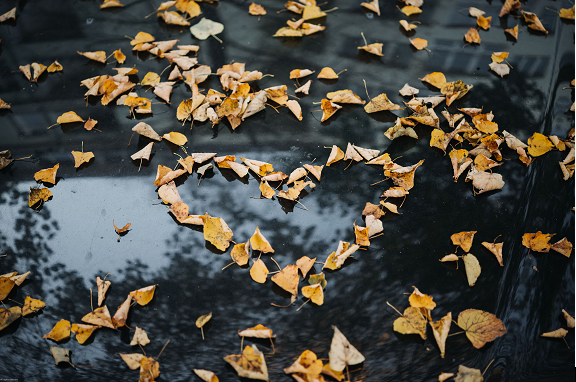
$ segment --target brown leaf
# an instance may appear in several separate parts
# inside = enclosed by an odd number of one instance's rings
[[[19,306],[15,306],[8,309],[4,308],[0,308],[0,330],[2,330],[7,327],[12,323],[22,316],[22,311],[20,307]]]
[[[467,42],[472,44],[473,43],[479,44],[481,43],[481,39],[478,33],[478,30],[474,28],[471,27],[465,35],[465,39]]]
[[[520,11],[522,14],[526,23],[528,23],[528,28],[530,28],[548,34],[548,31],[545,29],[537,15],[535,13],[523,11]]]
[[[519,0],[505,0],[505,2],[503,5],[499,14],[499,17],[502,17],[517,9],[521,7],[521,4]]]
[[[466,331],[466,335],[476,349],[480,349],[488,342],[490,342],[503,335],[507,332],[503,323],[493,314],[481,310],[469,309],[460,313],[458,317],[458,326]]]
[[[540,230],[536,233],[525,233],[522,238],[522,245],[534,251],[541,252],[549,252],[551,246],[549,242],[551,238],[554,234],[543,234]]]
[[[232,354],[225,357],[223,359],[234,368],[240,377],[244,377],[254,379],[268,381],[268,372],[264,355],[255,345],[251,346],[246,346],[241,355]]]

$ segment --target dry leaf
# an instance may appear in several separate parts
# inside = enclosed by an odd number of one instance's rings
[[[389,110],[401,110],[402,108],[398,105],[395,104],[390,101],[385,93],[383,93],[372,99],[368,104],[366,104],[364,108],[367,113],[372,113],[380,111]]]
[[[321,122],[325,121],[333,115],[337,110],[342,108],[342,106],[340,106],[332,102],[327,99],[322,99],[321,104],[321,108],[323,112],[322,119],[321,117]]]
[[[471,27],[465,35],[464,37],[465,37],[466,42],[471,43],[481,44],[481,39],[478,33],[478,30],[474,28]]]
[[[428,45],[428,41],[424,39],[420,38],[417,38],[413,39],[409,39],[411,44],[417,49],[420,50],[425,49]]]
[[[492,62],[492,63],[489,64],[490,69],[496,73],[502,78],[506,75],[508,75],[510,71],[510,67],[506,64]]]
[[[94,154],[91,152],[83,152],[73,151],[71,152],[74,158],[75,162],[74,168],[75,167],[76,168],[80,167],[83,163],[88,163],[93,157],[94,159]]]
[[[89,313],[82,318],[82,321],[94,325],[107,327],[115,330],[115,327],[107,307],[103,306],[94,310],[93,312]]]
[[[246,329],[241,331],[239,330],[238,332],[239,336],[244,337],[262,338],[266,338],[271,339],[276,337],[276,335],[272,334],[272,330],[260,324],[259,324],[254,327]]]
[[[441,262],[454,261],[458,261],[459,257],[457,255],[453,254],[450,254],[445,256],[441,259],[440,260]]]
[[[554,251],[558,252],[567,257],[570,257],[573,246],[571,242],[570,242],[565,238],[563,238],[563,239],[555,243],[550,245],[550,249],[554,250]]]
[[[479,310],[473,309],[469,309],[460,313],[458,317],[458,326],[466,331],[466,335],[476,349],[480,349],[488,342],[490,342],[503,335],[507,332],[503,323],[493,314]]]
[[[528,23],[528,28],[530,28],[548,34],[548,31],[545,29],[537,15],[535,13],[523,11],[520,11],[522,14],[526,23]]]
[[[157,17],[162,18],[166,24],[185,26],[186,26],[190,25],[190,21],[189,23],[183,16],[174,11],[166,11],[162,12],[158,12]]]
[[[366,103],[359,96],[348,89],[340,90],[341,91],[331,92],[327,93],[327,98],[333,102],[339,103],[362,104]]]
[[[399,20],[399,22],[404,29],[408,32],[412,30],[417,28],[417,25],[415,24],[409,23],[408,21],[404,20]]]
[[[543,234],[540,230],[536,233],[525,233],[522,238],[522,245],[534,251],[539,252],[549,252],[551,246],[549,242],[551,238],[554,234]]]
[[[451,311],[446,316],[442,317],[439,321],[434,322],[430,322],[433,332],[435,338],[440,350],[441,354],[441,358],[444,358],[445,354],[445,345],[446,341],[450,328],[452,320]]]
[[[80,344],[84,344],[91,336],[94,331],[99,328],[99,326],[83,324],[77,324],[73,323],[71,329],[71,333],[72,331],[75,335],[76,339]]]
[[[201,329],[202,337],[203,341],[204,340],[204,336],[203,327],[211,320],[212,316],[212,312],[209,313],[201,316],[196,320],[196,326]]]
[[[466,273],[467,279],[470,287],[474,286],[476,281],[479,276],[481,272],[481,267],[476,257],[469,253],[462,256],[464,262]]]
[[[562,311],[567,322],[568,329],[569,328],[574,328],[575,326],[575,319],[563,309],[562,310]]]
[[[50,346],[50,351],[53,356],[55,360],[55,364],[58,365],[59,363],[64,362],[68,363],[72,366],[74,367],[70,360],[70,349],[63,348],[59,348],[54,346]]]
[[[417,288],[413,286],[414,290],[412,294],[410,295],[409,300],[410,305],[415,308],[424,308],[429,310],[433,310],[436,306],[436,302],[433,302],[433,297],[422,293]]]
[[[485,18],[485,17],[481,15],[477,17],[477,25],[484,29],[484,30],[488,30],[489,29],[491,25],[490,24],[492,17]]]
[[[423,11],[419,8],[415,6],[407,5],[409,6],[405,6],[399,10],[407,16],[411,16],[413,14],[418,14],[422,12]]]
[[[505,0],[505,2],[503,5],[499,14],[499,17],[502,17],[517,9],[521,7],[521,4],[519,0]]]
[[[535,157],[540,156],[548,152],[554,148],[554,144],[544,135],[539,133],[534,133],[528,140],[528,152],[531,156]]]
[[[267,276],[269,272],[265,264],[261,259],[256,259],[258,260],[254,261],[250,271],[251,278],[256,282],[259,283],[265,283],[267,279]]]
[[[294,91],[297,93],[300,93],[309,94],[310,84],[311,86],[312,80],[308,80],[306,83]]]
[[[38,299],[34,299],[29,296],[26,296],[24,304],[22,308],[22,316],[27,316],[25,315],[31,314],[45,307],[45,303],[42,301]],[[0,318],[0,327],[2,322]]]
[[[219,380],[215,373],[211,371],[202,369],[193,369],[196,375],[204,381],[207,382],[219,382]]]
[[[221,251],[225,251],[229,247],[231,238],[232,238],[233,234],[229,227],[221,217],[212,217],[206,214],[206,219],[203,230],[204,235],[204,239],[214,245],[217,249]]]
[[[106,62],[107,55],[106,55],[105,51],[85,52],[81,52],[77,51],[77,53],[97,62],[104,63]]]
[[[469,252],[472,245],[472,240],[473,242],[474,234],[478,232],[476,231],[466,231],[458,233],[452,235],[451,238],[453,244],[462,248],[465,252]]]
[[[120,234],[125,232],[128,231],[131,225],[131,223],[126,224],[124,227],[120,228],[116,227],[113,220],[113,225],[117,234]],[[97,304],[100,305],[102,304]]]
[[[66,339],[70,337],[71,326],[70,321],[62,319],[54,326],[50,332],[42,337],[43,338],[51,339],[57,342]]]
[[[148,160],[151,154],[151,152],[154,142],[149,142],[151,143],[147,144],[144,148],[137,152],[132,155],[131,158],[133,160],[143,159]]]
[[[421,81],[429,83],[431,85],[436,87],[440,89],[446,83],[446,79],[443,73],[439,72],[433,72],[433,73],[426,75],[423,79],[422,77]]]
[[[503,243],[494,243],[482,242],[482,245],[495,255],[500,266],[503,266],[503,260],[502,253]]]
[[[466,367],[460,364],[457,376],[454,379],[455,382],[483,382],[482,374],[480,370]]]
[[[157,141],[161,141],[162,138],[153,130],[151,126],[143,122],[140,122],[132,128],[132,131],[149,138]]]
[[[371,44],[366,44],[368,45],[358,47],[359,50],[363,50],[369,53],[379,56],[383,56],[384,54],[382,53],[383,45],[382,43],[373,43]]]
[[[303,9],[302,16],[303,20],[309,20],[319,18],[326,16],[326,13],[321,10],[318,6],[314,5],[305,5]]]
[[[569,9],[565,8],[561,8],[559,12],[559,17],[565,19],[571,20],[575,20],[575,7],[573,4],[572,8]]]
[[[107,291],[111,284],[111,282],[100,279],[100,277],[96,278],[98,293],[98,306],[101,306],[105,298],[105,295]],[[118,229],[117,232],[118,234]]]
[[[408,85],[408,83],[407,82],[399,92],[401,96],[412,96],[419,93],[419,90],[415,88]]]
[[[394,322],[393,326],[393,330],[399,333],[404,334],[418,334],[423,338],[421,339],[426,339],[426,329],[427,321],[420,312],[418,308],[411,307],[406,308],[402,317],[397,318]]]
[[[315,72],[308,69],[295,69],[290,72],[290,79],[295,79],[304,77],[314,73]]]
[[[322,79],[336,79],[339,77],[338,76],[332,68],[328,67],[324,67],[320,72],[317,77],[317,78]]]
[[[473,183],[473,187],[478,190],[475,194],[480,194],[489,191],[501,189],[505,184],[500,174],[494,173],[481,172],[477,172],[471,176]]]
[[[50,73],[51,73],[64,70],[63,69],[63,67],[58,61],[54,61],[50,66],[48,66],[46,70]]]
[[[423,164],[424,160],[420,160],[418,163],[411,166],[398,168],[393,170],[385,170],[384,175],[391,178],[394,184],[403,188],[407,191],[414,187],[414,178],[415,172],[419,166]]]
[[[17,7],[14,7],[9,11],[1,15],[0,16],[0,22],[3,22],[8,20],[11,19],[15,20],[16,18],[16,11]]]
[[[379,0],[374,0],[370,2],[363,2],[362,1],[361,6],[364,7],[369,10],[376,13],[379,17],[380,15]]]
[[[118,328],[124,326],[126,322],[129,310],[132,297],[131,295],[128,295],[127,299],[119,306],[115,314],[112,318],[112,321],[115,327]]]
[[[560,328],[554,331],[541,334],[541,337],[558,338],[563,338],[568,334],[568,330],[567,330],[563,328]]]
[[[0,331],[7,327],[12,323],[22,316],[22,310],[19,306],[15,306],[8,309],[4,308],[0,308]]]
[[[29,207],[32,207],[41,201],[48,201],[48,200],[52,195],[51,191],[47,188],[43,188],[39,189],[30,187],[29,198]]]
[[[274,274],[270,279],[280,287],[293,295],[297,295],[298,291],[299,276],[298,271],[298,266],[290,264],[283,269],[278,273]]]
[[[112,8],[117,7],[124,7],[124,5],[118,0],[103,0],[103,2],[104,3],[100,4],[100,9]]]
[[[306,256],[302,256],[301,258],[297,260],[296,264],[297,266],[300,270],[302,272],[303,278],[306,278],[307,273],[310,271],[314,264],[316,260],[316,257],[312,258],[312,259]]]
[[[142,357],[140,364],[140,382],[154,382],[158,377],[160,373],[159,368],[159,364],[154,358],[150,357]]]
[[[0,109],[11,109],[11,104],[6,103],[6,102],[1,99],[0,100]],[[0,165],[0,169],[4,168],[7,165]],[[6,159],[2,157],[1,159]],[[3,160],[2,163],[4,162]]]
[[[518,38],[518,25],[515,26],[515,27],[503,30],[507,33],[510,34],[513,38],[517,40]]]
[[[311,285],[302,287],[301,291],[304,297],[309,298],[314,304],[318,305],[322,305],[324,301],[323,286],[319,283],[318,283]]]
[[[131,296],[133,300],[139,304],[140,306],[144,306],[148,304],[152,299],[154,295],[154,292],[156,288],[156,285],[153,285],[146,287],[133,291],[130,292],[129,296]]]
[[[296,100],[287,100],[286,105],[289,109],[296,117],[299,121],[302,121],[303,117],[302,116],[302,112],[301,108],[299,104]]]
[[[212,36],[219,40],[215,35],[221,33],[224,29],[224,25],[220,23],[215,22],[206,18],[202,18],[199,23],[196,24],[190,28],[190,31],[194,37],[200,40],[204,40],[211,36]]]
[[[56,164],[53,168],[44,169],[39,171],[34,174],[34,178],[37,182],[41,182],[55,184],[56,182],[56,174],[60,164]]]
[[[452,373],[448,373],[442,372],[438,377],[438,381],[441,382],[443,382],[452,377],[456,374]],[[472,382],[471,380],[470,382]],[[482,382],[481,380],[480,382]]]
[[[249,14],[254,15],[259,15],[257,16],[265,15],[266,13],[266,11],[263,6],[255,3],[252,3],[249,7]]]
[[[57,118],[57,124],[69,123],[76,122],[84,122],[84,120],[80,117],[73,111],[71,111],[63,114]]]
[[[317,359],[316,354],[309,350],[305,350],[298,358],[290,367],[284,369],[285,374],[297,373],[301,373],[307,375],[307,380],[311,380],[308,378],[318,378],[319,375],[322,371],[323,367],[322,361]],[[319,381],[318,379],[313,380]],[[294,376],[297,380],[296,376]]]
[[[241,355],[232,354],[225,357],[223,359],[234,368],[240,377],[262,380],[268,381],[268,372],[264,355],[255,345],[251,346],[246,346]]]
[[[169,132],[171,133],[163,134],[162,138],[176,145],[181,146],[185,145],[188,141],[185,135],[182,134],[177,132]]]

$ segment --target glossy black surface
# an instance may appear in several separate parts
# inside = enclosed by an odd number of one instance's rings
[[[417,79],[441,70],[450,82],[459,79],[475,87],[450,107],[480,107],[493,112],[501,130],[507,130],[525,142],[535,131],[564,137],[574,124],[574,113],[568,112],[575,92],[566,88],[574,77],[574,23],[563,22],[550,9],[572,6],[566,1],[528,1],[521,8],[538,14],[550,34],[535,33],[515,17],[498,18],[501,1],[425,1],[422,14],[408,18],[421,23],[411,37],[427,38],[431,52],[413,50],[397,21],[406,18],[391,1],[381,1],[381,17],[362,10],[359,1],[329,1],[322,9],[338,8],[325,18],[326,31],[297,40],[270,37],[295,14],[281,11],[284,1],[261,0],[269,14],[260,18],[248,15],[249,1],[224,1],[201,5],[203,16],[225,24],[221,44],[213,38],[198,42],[185,27],[169,26],[154,18],[152,2],[125,0],[125,8],[100,10],[98,1],[5,1],[0,4],[0,14],[17,5],[17,20],[0,24],[0,98],[13,105],[11,111],[0,111],[0,150],[10,149],[14,158],[33,155],[0,171],[0,255],[0,273],[32,271],[26,282],[8,297],[21,303],[27,294],[47,302],[42,314],[23,318],[0,332],[0,377],[25,381],[137,381],[139,372],[128,369],[117,353],[141,352],[129,344],[133,334],[127,330],[100,329],[84,346],[73,338],[58,345],[72,349],[72,362],[85,368],[55,366],[48,347],[55,343],[41,338],[62,317],[76,323],[91,310],[89,288],[95,289],[95,277],[107,274],[112,283],[106,302],[113,314],[129,291],[158,283],[156,294],[149,306],[132,308],[128,325],[144,328],[152,341],[144,350],[155,357],[167,340],[171,341],[160,358],[160,381],[197,381],[192,368],[213,369],[223,382],[240,380],[221,357],[241,351],[237,330],[263,323],[276,332],[275,355],[266,358],[272,381],[293,380],[282,372],[307,348],[326,360],[335,324],[367,358],[351,375],[355,381],[435,380],[440,372],[456,372],[459,364],[484,370],[494,358],[483,379],[491,381],[572,381],[574,377],[574,330],[563,340],[540,339],[539,334],[566,326],[560,309],[574,313],[574,256],[531,253],[520,243],[524,232],[555,233],[574,242],[574,180],[564,181],[557,164],[566,155],[553,150],[526,168],[512,151],[504,148],[505,164],[497,169],[506,183],[501,191],[474,196],[469,182],[453,182],[449,158],[429,145],[430,127],[418,126],[419,139],[401,138],[392,142],[382,135],[406,110],[368,115],[360,106],[345,106],[323,124],[318,103],[330,90],[351,89],[366,100],[363,78],[372,97],[384,92],[395,104],[405,100],[397,92],[406,82],[420,90],[420,95],[439,94]],[[151,160],[140,169],[129,157],[150,140],[131,136],[135,123],[124,106],[102,106],[98,99],[83,100],[82,79],[112,73],[116,64],[93,63],[75,52],[121,49],[128,57],[124,67],[137,66],[139,80],[149,71],[160,73],[168,64],[167,60],[132,53],[127,37],[146,30],[160,40],[179,38],[181,44],[199,44],[198,61],[215,69],[232,61],[245,62],[247,69],[274,75],[257,81],[260,88],[286,84],[293,95],[292,69],[332,67],[336,72],[347,69],[336,82],[313,79],[310,95],[301,98],[304,120],[299,123],[286,108],[265,110],[247,119],[233,132],[225,121],[213,128],[209,123],[183,125],[174,118],[177,105],[191,93],[182,81],[175,86],[169,106],[138,85],[137,93],[154,99],[153,116],[141,118],[161,134],[176,130],[188,136],[187,152],[211,152],[266,161],[285,174],[304,163],[325,164],[332,144],[345,149],[347,142],[388,153],[404,166],[426,159],[398,216],[384,216],[384,233],[335,273],[328,271],[324,306],[308,304],[298,311],[302,297],[290,308],[276,308],[270,304],[288,305],[289,297],[269,280],[263,286],[250,280],[249,271],[235,265],[220,271],[230,260],[229,253],[215,254],[207,246],[199,229],[178,225],[158,199],[154,181],[157,165],[175,166],[177,148],[166,142],[155,143]],[[381,169],[344,163],[325,169],[316,189],[295,205],[259,199],[258,180],[251,174],[247,181],[217,169],[198,185],[197,173],[180,182],[178,190],[192,213],[222,217],[233,231],[236,243],[248,240],[257,225],[276,251],[274,257],[283,267],[304,255],[323,261],[337,246],[339,240],[354,241],[353,222],[360,223],[365,202],[378,203],[379,196],[391,183],[372,184],[384,179]],[[386,300],[403,311],[413,285],[435,298],[434,319],[471,308],[485,310],[502,319],[509,333],[477,351],[462,334],[448,338],[446,356],[443,360],[430,330],[426,342],[414,335],[402,336],[391,330],[397,314],[386,305]],[[450,234],[477,229],[472,251],[483,267],[475,287],[468,287],[464,270],[437,261],[453,251]],[[34,172],[61,163],[52,198],[38,212],[28,207],[28,189],[34,185]],[[490,31],[479,31],[483,42],[477,46],[464,45],[463,34],[476,23],[463,8],[475,6],[493,17]],[[43,74],[37,84],[28,82],[17,67],[36,61],[48,65],[56,59],[65,67],[63,73]],[[70,109],[99,121],[96,131],[85,131],[81,126],[45,128]],[[488,70],[492,51],[510,51],[511,73],[503,79]],[[504,268],[479,244],[499,236],[504,243]],[[361,31],[369,42],[383,42],[385,55],[381,58],[356,50],[362,43]],[[71,151],[82,148],[95,154],[92,162],[75,170]],[[194,320],[211,310],[214,315],[202,341]],[[132,223],[131,231],[118,242],[111,222]],[[520,23],[519,42],[513,42],[502,30]],[[214,75],[200,87],[222,89]],[[271,351],[268,341],[256,341],[262,350]],[[263,257],[270,270],[276,269],[268,255]]]

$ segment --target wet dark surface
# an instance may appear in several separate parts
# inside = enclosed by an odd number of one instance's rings
[[[293,380],[282,372],[307,348],[326,360],[335,324],[364,355],[367,361],[350,375],[354,381],[435,380],[440,372],[455,372],[460,364],[484,370],[493,359],[483,378],[490,381],[572,381],[574,377],[574,330],[563,340],[542,339],[539,335],[566,325],[560,310],[574,314],[574,256],[531,253],[520,243],[523,233],[541,231],[574,241],[574,180],[563,181],[558,163],[566,154],[553,150],[526,168],[511,150],[504,148],[504,165],[496,169],[506,183],[501,191],[474,196],[470,183],[453,182],[449,157],[429,147],[430,127],[417,127],[418,139],[400,138],[391,142],[383,134],[405,110],[369,115],[359,106],[346,106],[322,124],[318,102],[331,90],[350,89],[366,100],[363,78],[372,97],[384,92],[395,104],[405,100],[397,92],[406,82],[420,90],[420,95],[439,94],[417,79],[441,70],[450,82],[459,79],[475,88],[448,108],[480,107],[493,112],[498,125],[525,142],[535,131],[564,137],[574,124],[574,113],[568,112],[575,92],[566,88],[574,77],[574,23],[562,22],[552,10],[572,6],[566,1],[530,1],[521,8],[538,14],[550,34],[533,33],[518,18],[498,18],[501,1],[425,1],[422,14],[409,18],[420,22],[413,37],[427,38],[431,52],[413,50],[397,21],[405,18],[391,2],[381,2],[381,17],[361,10],[359,1],[329,1],[322,9],[338,8],[325,18],[326,31],[299,39],[278,39],[270,36],[295,14],[281,12],[283,1],[261,1],[269,13],[260,19],[246,13],[250,2],[232,1],[201,5],[203,16],[225,24],[221,44],[213,38],[198,42],[185,27],[173,27],[155,19],[150,1],[125,0],[123,9],[100,10],[98,1],[2,1],[0,14],[17,5],[17,20],[0,24],[0,98],[13,105],[11,111],[0,111],[0,150],[10,149],[14,158],[33,155],[0,171],[0,255],[0,273],[32,271],[26,282],[8,297],[21,303],[27,295],[46,301],[43,313],[21,319],[0,332],[0,377],[28,381],[137,381],[139,372],[130,370],[116,353],[141,352],[129,344],[133,334],[127,330],[100,329],[82,346],[73,338],[57,345],[72,349],[72,363],[94,367],[56,367],[48,348],[55,343],[42,338],[62,317],[76,323],[90,310],[90,288],[96,289],[95,277],[107,275],[112,284],[105,302],[113,314],[129,291],[158,283],[154,299],[147,307],[132,306],[128,325],[145,329],[152,342],[143,349],[154,357],[171,340],[160,358],[160,381],[197,381],[192,368],[213,369],[223,382],[240,380],[221,357],[241,351],[237,330],[264,323],[276,332],[275,355],[266,358],[272,381]],[[138,85],[137,94],[153,99],[153,116],[141,118],[161,134],[176,130],[188,136],[187,152],[211,152],[266,161],[285,174],[305,163],[325,164],[332,144],[345,149],[347,142],[388,153],[403,166],[426,160],[416,173],[416,182],[397,216],[383,218],[384,233],[336,272],[326,271],[325,303],[320,307],[309,303],[297,312],[303,298],[286,310],[270,304],[288,305],[289,297],[269,280],[263,285],[251,281],[248,268],[234,266],[221,270],[230,261],[229,252],[215,255],[204,240],[200,229],[178,225],[158,199],[153,183],[158,164],[175,167],[174,146],[163,142],[154,145],[152,159],[140,169],[129,157],[150,142],[147,138],[130,137],[135,123],[125,106],[102,106],[97,98],[84,101],[80,80],[114,72],[115,64],[95,64],[75,51],[122,49],[128,58],[123,67],[137,66],[139,80],[149,71],[162,72],[168,60],[133,54],[126,36],[147,31],[160,40],[179,38],[181,44],[199,44],[198,62],[216,68],[233,61],[246,63],[246,69],[274,75],[258,81],[259,88],[287,84],[292,95],[295,86],[288,73],[297,68],[347,70],[332,84],[312,78],[311,94],[300,99],[305,120],[298,122],[286,108],[267,109],[247,119],[233,132],[226,121],[212,129],[210,122],[181,125],[174,116],[177,105],[191,93],[181,81],[175,86],[169,106]],[[305,255],[324,261],[341,240],[354,241],[353,222],[360,223],[365,202],[377,203],[390,181],[369,186],[383,179],[382,170],[361,164],[347,167],[345,163],[324,169],[321,182],[297,205],[259,199],[258,180],[251,174],[246,182],[217,169],[199,184],[195,173],[177,187],[192,213],[222,217],[233,231],[236,243],[248,240],[257,225],[275,250],[274,258],[282,267]],[[509,333],[477,351],[462,334],[448,337],[446,357],[442,359],[430,329],[426,342],[414,335],[397,335],[391,328],[398,315],[386,305],[386,301],[403,311],[413,285],[435,298],[434,319],[471,308],[492,312],[504,322]],[[453,251],[450,234],[478,230],[471,252],[478,257],[483,271],[474,288],[468,286],[464,270],[437,261]],[[28,207],[28,189],[34,185],[34,172],[61,163],[52,198],[38,212]],[[482,44],[464,47],[463,34],[476,23],[462,8],[476,6],[493,17],[490,31],[480,31]],[[36,61],[48,65],[56,59],[65,67],[63,73],[43,74],[37,84],[28,82],[17,67]],[[80,126],[50,128],[60,114],[72,110],[98,120],[97,131],[86,131]],[[489,71],[490,54],[508,50],[512,71],[504,80]],[[504,243],[504,268],[479,243],[498,237]],[[381,58],[356,50],[362,43],[361,31],[369,42],[383,42],[385,55]],[[94,161],[75,170],[71,151],[82,149],[95,153]],[[204,341],[194,323],[197,317],[212,310],[213,317]],[[112,224],[133,223],[130,232],[118,241]],[[502,30],[520,24],[519,42],[510,41]],[[217,76],[202,84],[200,90],[221,89]],[[269,342],[257,341],[259,348],[271,353]],[[267,255],[262,257],[271,271],[276,267]]]

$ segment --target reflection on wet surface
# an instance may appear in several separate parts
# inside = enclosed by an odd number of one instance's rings
[[[335,324],[367,359],[352,375],[355,381],[430,380],[463,364],[483,370],[494,359],[483,378],[490,381],[574,380],[574,340],[543,340],[538,335],[564,325],[561,309],[574,313],[574,261],[557,254],[529,254],[520,242],[524,232],[550,232],[574,242],[574,181],[563,182],[557,163],[564,153],[550,152],[526,168],[511,150],[504,150],[505,164],[497,169],[507,183],[501,191],[474,196],[469,183],[453,183],[451,166],[444,154],[429,147],[429,127],[417,127],[418,139],[402,138],[390,142],[383,134],[406,110],[368,115],[359,107],[345,107],[323,124],[316,104],[329,91],[349,88],[365,100],[364,78],[372,98],[385,91],[395,104],[403,101],[397,92],[406,82],[422,90],[420,95],[435,94],[417,79],[433,71],[444,71],[449,81],[459,79],[475,87],[452,107],[480,107],[493,112],[500,126],[524,141],[536,131],[563,137],[574,123],[574,113],[565,114],[574,100],[574,91],[564,89],[574,77],[573,25],[562,22],[544,7],[557,7],[556,2],[536,1],[522,6],[539,14],[550,33],[544,37],[525,30],[516,44],[506,40],[502,30],[518,23],[510,17],[497,22],[500,2],[468,1],[426,1],[416,35],[427,37],[432,53],[412,51],[396,21],[404,16],[394,9],[371,19],[356,3],[331,0],[327,6],[340,8],[327,17],[325,32],[295,41],[270,37],[290,16],[277,12],[283,4],[261,2],[270,12],[260,19],[236,16],[249,6],[241,0],[202,5],[203,16],[226,24],[221,44],[213,39],[197,42],[185,28],[173,28],[146,16],[154,10],[148,2],[134,1],[121,10],[101,11],[95,2],[82,1],[56,9],[49,4],[20,1],[17,20],[1,28],[0,98],[12,104],[12,111],[0,114],[1,150],[10,149],[15,158],[33,154],[33,160],[18,161],[0,172],[0,255],[0,273],[31,270],[31,277],[8,297],[21,302],[28,295],[46,301],[44,312],[24,318],[0,332],[0,375],[27,381],[54,380],[136,380],[139,372],[129,370],[117,354],[141,350],[130,346],[131,331],[101,329],[83,346],[72,339],[58,345],[72,349],[72,363],[94,367],[56,367],[48,349],[52,341],[40,339],[62,317],[76,323],[90,310],[90,288],[95,289],[95,277],[107,275],[112,284],[105,302],[113,313],[131,290],[158,283],[157,295],[147,307],[132,306],[128,326],[145,328],[152,342],[144,348],[148,355],[157,355],[167,340],[171,341],[160,358],[161,380],[196,380],[192,368],[212,369],[223,380],[239,380],[221,357],[241,351],[237,331],[261,323],[275,330],[275,355],[266,358],[272,380],[290,380],[283,372],[306,348],[326,359]],[[230,261],[229,253],[214,254],[198,227],[178,225],[158,198],[153,182],[158,164],[175,164],[174,145],[162,142],[154,145],[151,161],[141,167],[128,158],[150,141],[130,136],[137,120],[128,118],[128,109],[84,99],[81,79],[112,72],[111,66],[91,63],[75,51],[123,49],[129,58],[124,66],[136,65],[140,81],[147,71],[162,71],[166,61],[132,54],[125,35],[133,36],[142,29],[161,39],[178,38],[184,44],[200,44],[199,62],[216,68],[233,60],[246,63],[247,68],[275,75],[258,81],[259,88],[285,84],[294,92],[287,73],[295,68],[346,70],[334,85],[313,79],[310,95],[301,99],[305,121],[297,122],[286,109],[268,109],[249,118],[233,133],[225,122],[212,129],[209,123],[181,126],[174,118],[175,108],[190,92],[182,82],[174,88],[171,106],[155,102],[153,118],[142,118],[161,134],[175,130],[189,136],[188,152],[214,152],[267,161],[286,174],[305,163],[324,164],[333,143],[344,149],[347,143],[388,152],[404,166],[426,159],[398,216],[383,217],[384,235],[373,240],[369,250],[357,252],[339,271],[328,271],[324,306],[308,304],[298,311],[302,297],[290,308],[276,308],[270,304],[287,305],[290,298],[269,280],[263,285],[252,282],[247,269],[234,265],[221,271]],[[368,166],[343,164],[324,169],[321,182],[296,205],[261,199],[254,174],[241,181],[232,173],[216,169],[199,183],[197,173],[179,181],[178,191],[193,213],[222,217],[233,231],[236,243],[247,241],[257,225],[275,249],[274,259],[283,267],[304,255],[323,261],[342,240],[353,241],[353,223],[361,224],[365,202],[377,203],[388,182],[371,185],[384,179],[382,170]],[[434,319],[470,308],[491,311],[504,322],[509,333],[477,351],[463,335],[449,336],[444,360],[430,332],[427,340],[397,334],[391,329],[397,314],[386,305],[386,301],[403,311],[413,285],[435,298]],[[437,260],[453,251],[449,238],[454,232],[478,230],[472,250],[483,267],[476,286],[468,287],[464,270]],[[61,163],[54,195],[38,212],[26,206],[34,172]],[[464,46],[461,37],[475,21],[457,11],[474,5],[495,17],[480,46]],[[34,85],[14,70],[33,61],[47,64],[56,58],[64,67],[64,73],[44,76]],[[102,133],[76,126],[46,130],[62,112],[71,110],[98,120]],[[487,71],[491,51],[510,51],[513,70],[504,80]],[[384,58],[358,54],[362,31],[370,41],[384,42]],[[504,268],[479,243],[498,237],[504,245]],[[82,148],[95,153],[94,161],[75,170],[70,152]],[[211,310],[214,314],[203,341],[194,320]],[[118,241],[111,221],[120,226],[132,222],[131,230]],[[200,88],[220,88],[214,77]],[[272,351],[268,341],[255,341],[267,353]],[[268,255],[264,255],[269,270],[276,269]]]

